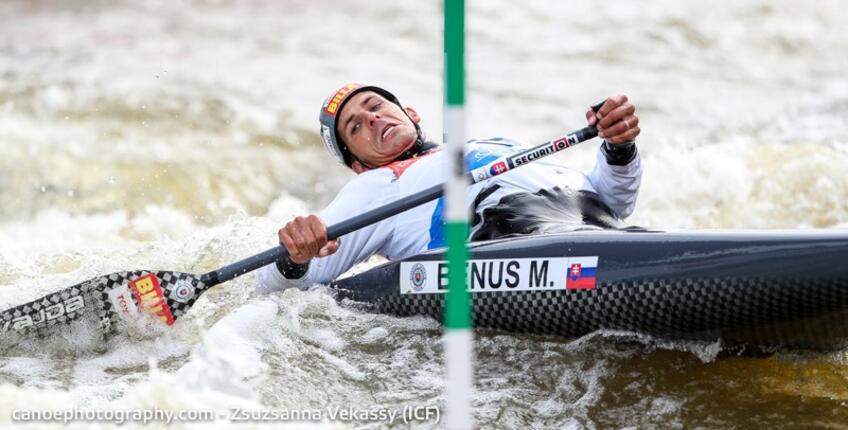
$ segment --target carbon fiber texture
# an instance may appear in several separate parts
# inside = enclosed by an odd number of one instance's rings
[[[489,328],[515,332],[577,337],[602,329],[637,331],[665,337],[701,340],[716,340],[721,338],[732,343],[738,342],[809,347],[837,348],[845,344],[848,333],[844,323],[848,318],[844,310],[848,303],[848,282],[823,281],[818,283],[766,282],[760,279],[730,280],[701,278],[670,282],[661,280],[599,284],[595,290],[574,290],[473,293],[473,319],[475,327]],[[425,315],[441,320],[443,316],[444,294],[393,294],[373,303],[377,312],[402,316]],[[818,325],[814,323],[825,316],[837,317],[843,316],[843,324]],[[815,288],[816,294],[804,294],[804,289]]]
[[[185,273],[165,271],[127,271],[113,273],[86,281],[61,290],[34,301],[17,306],[0,313],[0,329],[4,332],[13,332],[24,335],[35,332],[41,335],[47,334],[52,327],[70,323],[84,315],[97,314],[102,332],[106,334],[112,333],[122,322],[122,316],[115,310],[112,302],[109,298],[109,293],[120,287],[126,286],[133,281],[153,273],[156,277],[163,294],[168,311],[177,319],[186,313],[206,287],[196,276]],[[175,300],[173,290],[181,282],[191,284],[192,297],[181,300]],[[138,307],[138,300],[130,294],[134,306]]]
[[[598,255],[597,283],[594,289],[472,292],[474,327],[534,334],[579,337],[598,330],[619,330],[643,333],[667,339],[721,341],[725,343],[827,350],[848,347],[848,238],[843,234],[809,236],[794,234],[685,235],[660,233],[580,233],[477,244],[471,249],[475,259],[512,258],[552,258],[577,255]],[[441,321],[443,316],[444,295],[440,293],[401,293],[399,283],[409,273],[399,273],[401,261],[395,261],[356,276],[340,280],[331,285],[340,299],[361,303],[365,309],[401,316],[426,315]],[[443,260],[440,250],[404,260],[404,262]]]

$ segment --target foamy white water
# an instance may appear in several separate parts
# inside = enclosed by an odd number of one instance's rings
[[[11,1],[0,4],[0,299],[3,309],[100,274],[129,269],[160,269],[202,273],[274,245],[276,229],[291,216],[322,208],[351,175],[324,154],[317,133],[317,111],[325,96],[344,82],[361,79],[383,84],[420,112],[429,135],[441,135],[441,3],[327,0],[318,2],[121,2],[113,4]],[[645,173],[637,211],[628,222],[656,228],[848,228],[848,105],[846,7],[839,1],[722,1],[699,4],[680,2],[567,2],[468,1],[468,136],[505,136],[538,143],[582,126],[585,107],[615,93],[627,93],[638,107],[643,133],[639,141]],[[0,423],[10,424],[12,409],[42,407],[209,409],[226,414],[213,425],[226,425],[229,408],[311,409],[338,406],[401,408],[406,405],[440,405],[443,381],[441,332],[437,321],[368,314],[339,305],[322,290],[254,297],[255,280],[248,275],[212,290],[168,333],[116,338],[104,345],[73,332],[4,351],[0,359]],[[477,345],[476,419],[481,426],[510,428],[751,426],[844,423],[844,352],[824,357],[751,357],[715,360],[717,345],[667,344],[627,334],[607,333],[575,341],[481,332]],[[558,156],[563,163],[588,169],[596,147],[587,143]],[[381,428],[384,423],[324,421],[315,426]]]

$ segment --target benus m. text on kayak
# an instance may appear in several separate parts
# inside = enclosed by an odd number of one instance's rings
[[[395,261],[444,245],[443,198],[427,203],[344,236],[344,244],[339,240],[328,241],[327,226],[368,210],[403,198],[447,180],[449,162],[440,150],[441,144],[428,140],[419,125],[422,117],[411,107],[404,107],[392,93],[380,87],[351,82],[333,93],[324,101],[320,112],[321,136],[331,155],[358,174],[321,213],[295,218],[278,231],[279,241],[290,252],[288,257],[259,271],[260,290],[265,292],[329,282],[356,264],[377,253]],[[470,240],[477,241],[512,235],[584,229],[617,228],[634,209],[641,177],[640,159],[634,141],[641,131],[635,109],[624,94],[607,99],[596,112],[591,109],[585,114],[590,125],[595,125],[604,141],[599,147],[594,168],[587,175],[553,161],[539,160],[520,169],[479,182],[468,188],[467,201],[472,214]],[[484,166],[493,161],[529,149],[525,144],[506,138],[497,137],[470,141],[465,145],[465,162],[469,170]]]

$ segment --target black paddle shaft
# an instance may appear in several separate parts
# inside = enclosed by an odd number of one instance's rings
[[[599,134],[595,126],[589,126],[522,152],[491,163],[484,167],[468,173],[466,176],[471,184],[505,173],[515,168],[595,137]],[[328,239],[332,240],[441,197],[444,192],[444,184],[439,184],[407,197],[353,217],[328,228]],[[282,259],[289,255],[285,246],[277,246],[263,252],[202,275],[201,280],[207,288],[237,277]],[[501,164],[498,169],[488,167]],[[601,103],[592,108],[597,111]]]

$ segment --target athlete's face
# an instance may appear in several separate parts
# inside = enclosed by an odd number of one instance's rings
[[[339,135],[355,156],[369,166],[379,167],[388,164],[415,143],[417,136],[415,125],[421,119],[412,108],[402,108],[374,92],[366,90],[356,94],[346,103],[340,114],[337,126]],[[352,167],[357,173],[368,169],[355,160]]]

